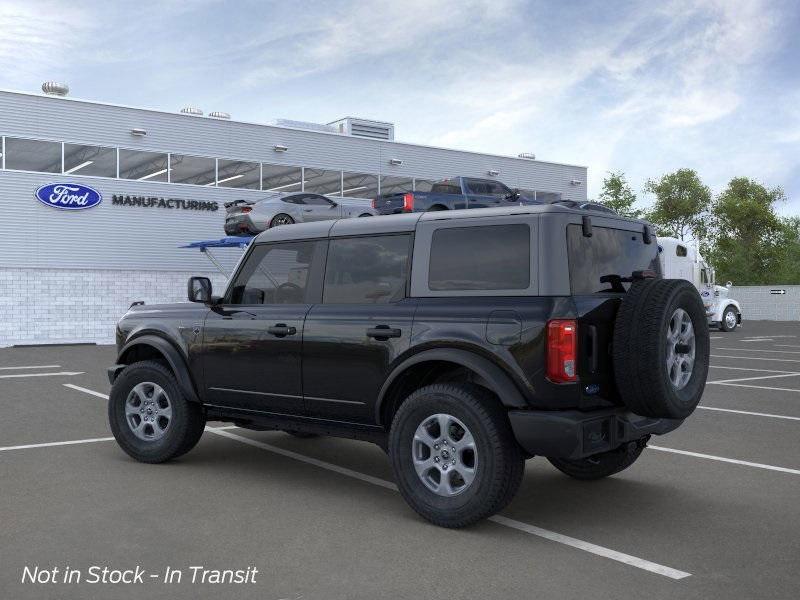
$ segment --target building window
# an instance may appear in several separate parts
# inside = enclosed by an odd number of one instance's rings
[[[218,164],[217,185],[221,187],[252,189],[256,190],[260,189],[260,163],[219,159]]]
[[[410,192],[414,190],[413,178],[408,177],[386,176],[382,176],[380,179],[380,194],[392,194]]]
[[[332,195],[341,196],[341,171],[337,171],[318,169],[304,168],[304,191],[327,195]]]
[[[350,238],[334,238],[330,243],[326,269],[323,299],[323,303],[360,304],[386,303],[402,298],[404,294],[410,245],[410,235],[403,234]]]
[[[32,171],[51,173],[61,173],[62,167],[62,144],[58,142],[53,142],[5,137],[5,169]]]
[[[530,230],[527,224],[473,227],[442,228],[435,231],[432,238],[429,271],[429,289],[437,291],[464,290],[516,290],[527,289],[530,285]],[[471,260],[465,261],[464,256],[470,256]]]
[[[550,203],[557,202],[562,200],[562,194],[553,192],[536,191],[534,192],[536,201],[544,203]]]
[[[119,177],[124,179],[137,180],[143,180],[155,182],[168,182],[168,155],[163,153],[119,149]]]
[[[377,197],[378,193],[378,178],[376,175],[345,172],[343,174],[343,186],[342,195],[346,197],[363,198],[371,199]]]
[[[113,178],[117,177],[117,148],[71,144],[65,143],[64,148],[64,174],[69,174],[108,177]]]
[[[216,163],[215,159],[211,158],[174,154],[170,154],[170,182],[199,185],[214,185],[215,181],[216,167]]]
[[[262,164],[262,190],[266,191],[281,192],[298,192],[302,190],[302,169],[298,167],[266,164]]]

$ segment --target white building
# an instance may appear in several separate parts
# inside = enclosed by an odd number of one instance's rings
[[[536,192],[538,196],[586,200],[586,167],[395,142],[393,124],[349,118],[325,125],[280,121],[272,125],[234,121],[222,113],[200,114],[195,110],[172,113],[68,98],[57,95],[0,91],[0,131],[2,156],[0,174],[0,345],[113,341],[115,322],[132,301],[171,302],[184,300],[187,276],[206,273],[220,286],[224,280],[199,251],[178,248],[192,241],[223,237],[224,203],[239,198],[259,198],[265,190],[305,191],[370,198],[385,191],[428,190],[433,181],[453,176],[493,177],[512,187]],[[41,186],[76,183],[94,189],[102,200],[86,210],[59,210],[36,199],[35,193]],[[222,251],[222,261],[230,265],[241,251]]]

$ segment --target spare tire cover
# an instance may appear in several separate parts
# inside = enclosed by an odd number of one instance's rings
[[[700,401],[705,385],[708,371],[710,346],[708,324],[702,300],[696,288],[689,281],[673,279],[645,279],[633,283],[623,299],[616,318],[612,346],[614,372],[618,391],[627,408],[639,415],[660,418],[684,419],[692,413]]]

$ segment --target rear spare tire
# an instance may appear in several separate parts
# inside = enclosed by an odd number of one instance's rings
[[[706,316],[702,300],[695,287],[689,281],[673,279],[648,279],[634,282],[624,298],[618,311],[614,330],[612,355],[617,388],[624,403],[632,412],[644,416],[659,418],[684,419],[694,411],[703,393],[708,371],[710,342]]]

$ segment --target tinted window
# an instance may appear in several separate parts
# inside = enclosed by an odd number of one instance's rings
[[[469,193],[474,194],[486,195],[491,193],[491,183],[478,180],[467,180],[467,186]]]
[[[687,255],[687,249],[685,246],[679,245],[676,248],[676,255],[679,257],[686,257]]]
[[[35,140],[21,139],[5,137],[5,169],[25,170],[53,173],[61,173],[62,168],[61,143]]]
[[[307,289],[314,250],[318,242],[308,241],[270,244],[256,247],[250,255],[237,277],[232,289],[229,303],[246,305],[261,304],[300,304],[306,302]]]
[[[583,237],[581,225],[574,224],[567,227],[568,255],[572,294],[588,294],[611,291],[611,284],[601,282],[600,277],[607,275],[618,275],[629,278],[633,272],[639,270],[651,270],[661,273],[656,243],[644,244],[642,233],[638,232],[597,227],[593,227],[591,237]],[[623,286],[627,289],[630,284],[625,282]]]
[[[341,195],[341,181],[342,175],[341,171],[332,171],[320,169],[304,168],[304,175],[305,180],[304,187],[305,191],[328,195]]]
[[[377,196],[378,190],[378,178],[376,175],[347,172],[343,172],[343,186],[342,195],[346,197],[363,198],[373,198]]]
[[[283,166],[279,165],[262,164],[262,189],[266,191],[285,192],[297,192],[302,190],[302,169],[298,167]]]
[[[514,290],[525,289],[530,286],[530,228],[523,224],[437,229],[432,238],[429,277],[429,289],[434,290]]]
[[[386,303],[402,297],[405,289],[408,266],[410,235],[386,235],[366,237],[333,239],[330,243],[325,278],[324,303]]]
[[[212,185],[215,183],[216,171],[216,162],[214,158],[199,157],[186,155],[172,154],[170,157],[170,181],[173,183],[182,183],[200,185]]]
[[[82,145],[64,144],[64,174],[70,174],[110,177],[117,177],[117,153],[116,148]]]
[[[419,178],[415,178],[413,181],[413,191],[426,192],[430,192],[435,184],[433,181]],[[460,189],[455,193],[461,193]]]
[[[168,159],[167,154],[161,153],[119,149],[119,177],[124,179],[139,180],[143,180],[155,182],[168,182]]]
[[[504,197],[511,194],[511,190],[503,184],[499,182],[487,182],[488,190],[489,188],[488,194],[495,196]]]
[[[448,194],[456,194],[460,195],[462,192],[460,187],[457,182],[445,180],[434,184],[431,189],[431,193]]]
[[[260,167],[259,163],[240,161],[226,160],[220,159],[218,162],[218,174],[217,185],[221,187],[228,187],[250,189],[259,189],[260,185]]]
[[[388,194],[409,192],[413,191],[413,178],[390,176],[382,176],[380,179],[380,190],[381,194]]]
[[[325,206],[332,206],[332,201],[324,197],[319,195],[309,194],[304,197],[304,203],[308,205]]]

